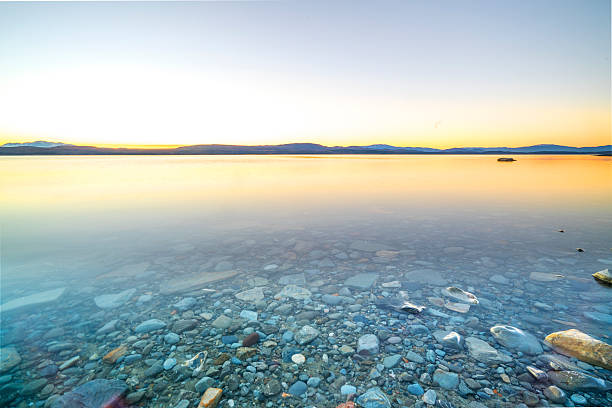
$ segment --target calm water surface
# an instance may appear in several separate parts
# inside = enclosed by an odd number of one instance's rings
[[[393,298],[403,289],[413,302],[449,315],[415,318],[448,330],[475,316],[481,325],[464,333],[486,333],[493,324],[513,324],[542,339],[550,332],[575,328],[609,341],[610,322],[589,317],[590,312],[609,314],[612,309],[612,289],[596,284],[590,274],[612,265],[612,159],[592,156],[518,156],[515,163],[499,163],[494,156],[409,156],[188,156],[0,157],[0,214],[2,230],[1,287],[2,302],[51,289],[67,287],[60,299],[35,309],[23,308],[3,318],[3,344],[16,344],[26,371],[81,355],[71,374],[47,381],[55,387],[42,397],[39,391],[12,400],[34,402],[71,390],[92,372],[95,378],[136,378],[145,387],[154,380],[139,372],[149,367],[139,362],[110,369],[101,362],[85,369],[86,363],[127,342],[136,324],[153,317],[169,324],[180,318],[197,320],[196,330],[209,330],[208,312],[215,318],[224,313],[239,321],[239,312],[249,309],[274,317],[274,296],[289,283],[311,291],[307,300],[294,298],[294,312],[341,313],[340,321],[378,313],[373,299]],[[472,292],[483,301],[464,315],[435,304],[441,289],[451,284]],[[188,378],[164,378],[170,388],[145,396],[142,406],[174,406],[181,398],[197,403],[196,393],[179,396],[174,387],[193,387]],[[180,363],[205,347],[186,335],[173,351],[161,341],[154,357],[163,361],[171,355]],[[162,289],[172,283],[230,270],[238,273],[230,279],[168,293]],[[336,337],[334,343],[325,343],[329,350],[346,343],[357,347],[351,324],[327,330],[323,321],[321,338]],[[357,369],[344,376],[361,390],[378,381],[386,391],[394,387],[386,373],[382,379],[361,378]],[[332,386],[309,394],[310,405],[333,406],[340,400]],[[94,297],[134,289],[119,307],[97,308]],[[236,300],[234,294],[254,286],[264,287],[265,298],[252,305]],[[376,274],[377,280],[371,287],[356,289],[343,282],[357,273]],[[325,305],[321,300],[324,294],[336,294],[345,287],[350,289],[348,305]],[[402,332],[409,315],[370,324]],[[247,397],[257,407],[252,388],[240,394],[240,386],[226,395],[238,402]],[[296,321],[287,319],[270,338],[278,341],[285,330],[297,331]],[[177,312],[172,305],[186,297],[196,297],[198,304]],[[562,275],[550,283],[532,279],[532,272]],[[95,333],[113,318],[119,321],[109,335]],[[65,341],[72,346],[50,355],[48,346]],[[428,347],[429,338],[395,351]],[[219,340],[213,330],[207,348],[217,350]],[[54,326],[62,329],[61,335],[45,337]],[[22,384],[24,373],[17,370],[12,381]],[[400,281],[401,288],[380,286],[390,281]],[[504,401],[511,405],[517,398],[509,391]],[[604,401],[605,393],[594,394],[594,401]],[[283,379],[290,386],[298,373]],[[152,295],[150,302],[140,299],[141,295]],[[303,352],[315,361],[318,354]],[[424,367],[413,370],[417,379]]]

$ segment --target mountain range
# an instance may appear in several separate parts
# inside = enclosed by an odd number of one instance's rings
[[[231,145],[213,144],[184,146],[173,148],[105,148],[101,147],[72,145],[58,142],[38,141],[23,143],[6,143],[0,147],[0,155],[223,155],[266,154],[593,154],[612,155],[612,145],[588,147],[575,147],[550,144],[542,144],[514,148],[506,147],[461,147],[445,149],[439,149],[423,147],[400,147],[383,144],[376,144],[364,146],[327,146],[311,143],[294,143],[275,145]]]

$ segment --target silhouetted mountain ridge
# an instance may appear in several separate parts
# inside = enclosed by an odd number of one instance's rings
[[[550,144],[543,144],[513,148],[505,147],[461,147],[445,149],[439,149],[423,147],[399,147],[383,144],[377,144],[365,146],[328,146],[312,143],[292,143],[276,145],[235,145],[213,144],[183,146],[175,148],[160,149],[146,148],[109,148],[71,145],[55,142],[38,141],[25,143],[8,143],[0,147],[0,155],[191,155],[223,155],[266,154],[609,154],[612,150],[612,145],[588,147],[575,147]]]

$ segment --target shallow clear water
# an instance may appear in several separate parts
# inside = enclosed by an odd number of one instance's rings
[[[381,377],[362,376],[350,357],[335,356],[337,347],[347,343],[356,348],[357,335],[386,329],[409,341],[387,347],[382,333],[380,357],[437,347],[434,337],[416,338],[407,331],[407,323],[465,331],[464,336],[477,335],[499,348],[487,331],[494,324],[508,324],[528,330],[540,340],[554,331],[576,328],[610,343],[611,325],[604,320],[589,318],[588,312],[612,313],[612,290],[595,282],[590,274],[612,265],[612,160],[608,157],[580,156],[518,156],[515,163],[501,163],[491,156],[230,156],[0,157],[0,214],[2,226],[1,303],[50,289],[67,287],[60,300],[2,314],[3,346],[14,344],[23,361],[11,371],[10,385],[27,383],[27,372],[80,355],[80,362],[46,381],[54,387],[15,397],[11,403],[44,401],[49,395],[61,394],[90,378],[139,379],[129,390],[152,389],[138,404],[145,406],[174,406],[184,398],[194,405],[200,397],[191,384],[200,377],[183,376],[175,369],[150,377],[144,375],[146,357],[131,364],[108,365],[96,358],[122,344],[132,344],[135,325],[154,316],[168,325],[152,335],[154,359],[176,358],[179,364],[203,348],[213,353],[233,350],[220,344],[221,329],[208,333],[213,319],[224,313],[243,325],[234,332],[240,339],[248,323],[239,318],[240,310],[255,310],[273,320],[278,330],[268,336],[280,344],[260,359],[273,361],[285,346],[280,337],[285,330],[296,331],[308,320],[322,332],[311,348],[303,351],[308,360],[304,365],[263,372],[291,385],[302,375],[325,377],[317,363],[324,353],[349,372],[333,374],[363,391],[375,382],[396,399],[392,403],[411,405],[417,398],[406,393],[406,385],[419,380],[428,363],[402,369],[415,377],[404,385],[385,368]],[[335,406],[344,400],[334,382],[308,390],[308,398],[272,396],[257,400],[258,381],[241,375],[242,367],[231,373],[252,386],[241,394],[241,385],[232,390],[227,376],[217,379],[224,390],[224,405],[232,398],[237,406],[275,405]],[[435,304],[441,290],[450,284],[472,292],[482,301],[464,315]],[[446,313],[448,317],[394,313],[376,306],[376,299],[393,298],[405,290],[413,303]],[[527,362],[510,364],[511,391],[491,399],[472,394],[461,396],[466,402],[477,400],[485,405],[522,403],[519,376]],[[325,305],[322,294],[335,294],[348,285],[344,281],[357,273],[376,273],[378,281],[366,289],[350,288],[350,300],[339,305]],[[306,301],[293,298],[291,312],[275,319],[275,295],[292,280],[312,292]],[[164,294],[164,286],[225,270],[238,271],[233,278]],[[195,319],[198,325],[185,333],[205,330],[205,334],[183,335],[173,350],[162,339],[178,318]],[[122,305],[111,309],[96,307],[95,296],[136,289]],[[256,304],[241,301],[233,295],[253,286],[264,286],[265,298]],[[196,306],[177,313],[172,305],[188,296],[197,298]],[[455,392],[420,383],[460,406]],[[473,366],[479,376],[488,373],[467,355],[463,379]],[[590,391],[590,403],[602,404],[608,398],[603,391]],[[562,275],[549,283],[534,279],[532,272]],[[95,334],[100,327],[117,318],[117,329],[107,334]],[[51,345],[67,341],[71,346],[58,352],[48,352]],[[347,324],[358,315],[368,317],[370,323]],[[292,316],[308,310],[316,314],[301,320]],[[383,282],[399,281],[402,288],[384,288]],[[54,326],[62,329],[61,335],[45,337]],[[610,370],[597,370],[597,376],[610,379]],[[151,294],[153,301],[137,302],[142,294]],[[473,327],[464,322],[474,316],[480,322]],[[532,390],[542,398],[542,385]],[[342,357],[351,361],[350,367],[343,366]],[[129,354],[143,354],[129,347]]]

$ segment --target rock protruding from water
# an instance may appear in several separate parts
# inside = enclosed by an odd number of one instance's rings
[[[476,296],[469,292],[463,290],[457,287],[450,286],[442,290],[442,294],[446,296],[457,300],[464,303],[473,304],[478,304],[479,302]]]
[[[582,361],[602,367],[612,371],[612,346],[594,338],[576,329],[569,329],[571,330],[562,331],[549,334],[545,340],[552,345],[555,350],[562,354],[577,358]]]
[[[94,299],[95,304],[102,309],[110,309],[119,307],[125,304],[135,293],[137,289],[127,289],[127,290],[114,294],[107,294],[96,296]]]
[[[31,306],[40,305],[53,302],[59,299],[64,293],[67,288],[63,287],[38,293],[32,295],[26,296],[11,300],[1,305],[0,306],[0,313],[8,312],[9,311],[26,307]]]
[[[612,275],[609,271],[609,269],[605,269],[595,273],[592,275],[597,281],[610,285],[612,285]]]
[[[512,361],[511,357],[500,352],[491,346],[486,342],[478,338],[474,337],[468,337],[465,339],[465,343],[468,349],[470,355],[475,359],[486,364],[490,364],[504,362],[506,363]]]
[[[96,379],[88,382],[63,395],[55,400],[49,408],[89,408],[112,407],[119,403],[119,399],[127,392],[128,387],[123,381],[117,380]]]
[[[344,285],[350,287],[359,289],[364,290],[368,289],[373,286],[378,278],[378,274],[374,273],[361,273],[350,277],[344,282]]]
[[[509,349],[519,351],[526,354],[535,355],[541,354],[543,351],[541,344],[533,335],[513,326],[503,325],[498,325],[491,327],[490,331],[498,343]]]

